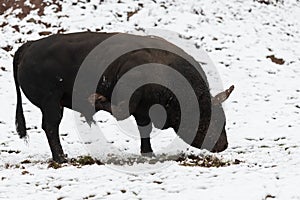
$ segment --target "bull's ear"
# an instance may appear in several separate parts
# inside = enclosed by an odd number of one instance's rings
[[[233,84],[230,88],[218,94],[214,97],[213,97],[211,101],[213,105],[217,105],[223,103],[227,98],[228,100],[228,98],[234,89],[234,85]]]
[[[94,106],[95,106],[95,102],[97,101],[104,102],[107,100],[106,97],[98,93],[94,93],[92,94],[88,97],[88,101]]]

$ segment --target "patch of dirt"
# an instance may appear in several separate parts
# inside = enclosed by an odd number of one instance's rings
[[[7,25],[9,24],[6,22],[2,22],[4,23],[0,24],[0,28],[2,28],[6,26]]]
[[[29,174],[29,172],[25,170],[24,171],[23,170],[21,174],[24,175]]]
[[[42,36],[46,36],[52,34],[52,32],[48,31],[43,31],[38,33],[40,34],[38,35]]]
[[[184,155],[180,157],[175,161],[179,162],[179,165],[184,166],[188,166],[197,167],[195,166],[208,168],[213,167],[224,167],[229,166],[235,164],[239,164],[243,161],[236,159],[234,161],[230,161],[222,159],[212,155],[205,156],[189,155]]]
[[[80,165],[82,166],[85,165],[91,165],[95,164],[99,165],[103,165],[104,164],[100,161],[91,157],[92,156],[81,156],[77,159],[71,159],[70,165],[71,164],[75,166]]]
[[[74,166],[80,168],[86,165],[95,165],[93,164],[100,165],[108,164],[119,165],[128,165],[130,166],[135,164],[144,163],[154,164],[159,162],[161,163],[167,161],[173,161],[177,162],[180,166],[197,167],[203,167],[207,168],[214,167],[226,167],[232,165],[236,165],[244,162],[237,159],[233,160],[226,160],[222,158],[219,158],[213,155],[199,156],[201,155],[191,155],[193,154],[187,155],[182,154],[180,155],[163,155],[156,157],[144,157],[140,156],[127,158],[121,158],[118,156],[110,156],[110,158],[103,163],[103,162],[90,156],[80,156],[76,158],[69,159],[67,163],[58,163],[54,161],[46,162],[36,161],[32,161],[27,159],[23,161],[18,164],[12,165],[7,163],[3,168],[18,168],[25,169],[24,164],[48,164],[48,168],[58,169],[64,167],[70,166]],[[161,181],[154,181],[154,183],[161,184]]]
[[[21,164],[27,164],[31,163],[31,161],[26,159],[27,160],[22,161]]]
[[[136,9],[136,10],[128,12],[127,13],[127,20],[128,22],[131,17],[139,12],[139,9]]]
[[[99,165],[103,165],[105,164],[100,161],[91,157],[92,156],[81,156],[77,158],[74,158],[70,159],[67,163],[63,163],[61,164],[54,161],[52,161],[48,164],[48,168],[52,168],[56,169],[70,165],[74,166],[79,167],[87,165],[91,165],[95,164]]]
[[[284,59],[275,57],[275,55],[270,55],[265,57],[271,59],[271,61],[277,64],[282,65],[286,62],[285,61]]]
[[[128,165],[130,166],[135,164],[146,163],[152,164],[161,163],[167,161],[175,161],[180,164],[178,165],[187,166],[212,167],[224,167],[235,164],[239,164],[243,162],[239,160],[238,159],[230,161],[210,155],[205,156],[195,155],[189,154],[191,155],[182,154],[180,155],[161,155],[153,157],[146,157],[138,156],[134,157],[134,156],[126,158],[121,158],[117,156],[111,155],[108,160],[105,161],[106,164],[123,165]]]
[[[8,52],[12,50],[13,48],[13,46],[9,45],[8,45],[4,47],[1,47],[2,49]]]
[[[54,5],[55,10],[53,11],[56,13],[62,11],[62,7],[60,1],[58,0],[53,0],[50,2],[46,2],[42,0],[21,0],[17,1],[13,0],[6,0],[0,4],[0,13],[1,15],[7,11],[10,10],[10,13],[7,14],[10,15],[14,10],[21,9],[21,10],[22,11],[17,14],[16,15],[17,18],[22,19],[26,17],[31,11],[33,11],[37,10],[38,15],[40,16],[44,15],[44,13],[45,7]]]

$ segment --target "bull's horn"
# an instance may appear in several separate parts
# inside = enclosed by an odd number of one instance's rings
[[[230,88],[218,94],[214,97],[212,99],[212,104],[215,105],[223,103],[227,98],[228,100],[228,98],[234,89],[234,85],[233,84]]]
[[[107,100],[106,97],[98,93],[94,93],[92,94],[88,97],[88,101],[94,106],[95,106],[95,102],[98,101],[103,102]]]

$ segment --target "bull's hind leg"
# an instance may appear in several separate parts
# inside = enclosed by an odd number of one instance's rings
[[[47,99],[47,103],[44,103],[42,108],[41,108],[43,116],[42,125],[42,129],[45,131],[48,141],[52,154],[53,160],[57,162],[61,163],[66,161],[66,157],[64,153],[60,142],[59,135],[59,125],[61,121],[63,113],[63,107],[61,107],[60,103],[59,98],[55,98],[55,95]]]
[[[150,134],[152,130],[152,124],[150,119],[146,118],[138,118],[140,117],[136,118],[137,123],[141,139],[141,153],[143,156],[147,156],[149,157],[154,156],[153,151],[151,145],[150,138]]]

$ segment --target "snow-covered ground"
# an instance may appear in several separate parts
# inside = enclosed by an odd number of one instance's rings
[[[0,199],[174,199],[246,199],[253,200],[276,199],[300,199],[300,134],[299,130],[300,126],[300,50],[300,1],[290,0],[274,5],[261,4],[251,0],[209,1],[187,0],[119,1],[109,0],[71,1],[63,0],[61,10],[59,6],[53,5],[46,7],[42,16],[38,16],[38,10],[34,10],[22,19],[15,17],[21,9],[9,9],[0,14],[0,99]],[[112,165],[87,165],[79,167],[68,165],[58,169],[48,168],[47,160],[51,157],[49,147],[41,127],[41,112],[24,97],[23,101],[29,136],[28,143],[20,140],[15,130],[14,119],[16,96],[12,73],[12,56],[22,42],[39,38],[47,31],[54,33],[59,31],[76,32],[85,30],[115,32],[142,32],[148,28],[157,28],[170,30],[180,33],[187,42],[206,51],[215,64],[225,87],[234,84],[236,89],[225,104],[229,145],[228,150],[215,155],[228,161],[241,160],[240,164],[216,168],[193,167],[183,166],[173,161],[166,161],[169,165],[153,172],[139,173],[128,173],[117,169]],[[73,120],[73,111],[66,110],[60,129],[62,145],[69,157],[73,158],[90,153],[76,132]],[[101,125],[108,131],[114,130],[111,119]],[[128,142],[128,148],[138,151],[138,142]],[[276,58],[282,58],[284,63],[275,64]],[[156,163],[152,166],[159,168],[160,163]],[[22,164],[25,159],[32,163]],[[266,56],[273,56],[273,61]],[[159,148],[158,142],[155,148]]]

